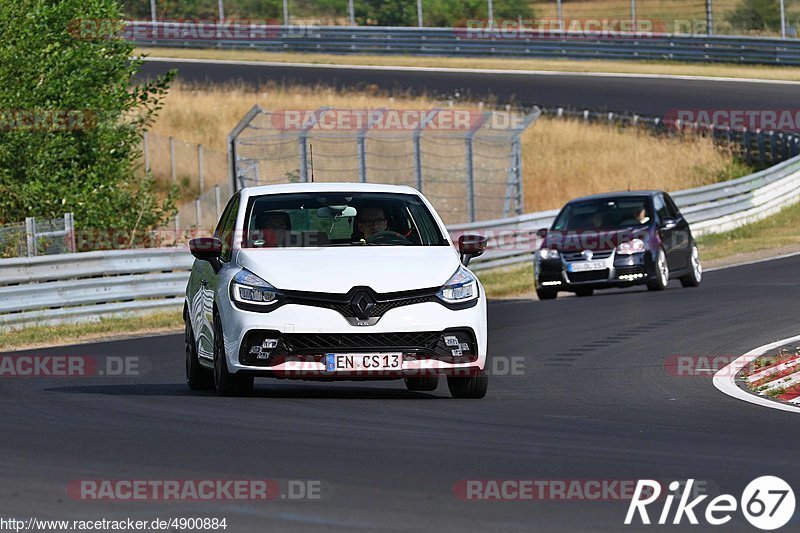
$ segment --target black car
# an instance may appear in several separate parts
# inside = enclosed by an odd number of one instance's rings
[[[596,289],[646,284],[649,290],[664,290],[670,279],[679,279],[684,287],[696,287],[701,283],[702,269],[697,248],[688,224],[669,195],[662,191],[632,191],[601,194],[574,199],[562,208],[550,228],[537,232],[543,240],[535,255],[534,272],[537,295],[542,300],[556,298],[558,291],[574,292],[577,296],[589,296]]]

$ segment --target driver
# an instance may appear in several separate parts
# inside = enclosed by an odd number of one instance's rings
[[[388,223],[384,210],[379,207],[365,207],[358,210],[356,221],[357,227],[364,239],[368,239],[373,235],[382,232],[387,231]]]

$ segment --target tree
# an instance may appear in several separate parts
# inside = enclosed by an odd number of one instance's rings
[[[777,31],[781,28],[780,7],[778,0],[742,0],[742,2],[731,12],[726,17],[727,21],[736,29],[747,31]]]
[[[130,83],[143,62],[130,59],[134,46],[120,38],[121,19],[117,0],[17,0],[0,4],[0,122],[0,221],[18,221],[27,216],[54,218],[73,211],[77,228],[120,232],[130,236],[161,225],[174,211],[175,190],[161,200],[154,194],[151,176],[141,176],[138,166],[142,133],[148,128],[161,106],[161,101],[174,74],[139,85]]]

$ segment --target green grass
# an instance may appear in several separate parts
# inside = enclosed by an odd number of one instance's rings
[[[489,298],[498,298],[518,296],[530,296],[535,290],[533,279],[533,265],[531,260],[523,264],[479,271],[478,270],[477,274],[483,285]]]
[[[800,245],[800,203],[785,208],[778,213],[763,220],[723,233],[701,237],[697,239],[702,259],[707,261],[741,254],[769,250],[789,245]]]
[[[180,310],[169,312],[159,312],[141,316],[104,318],[97,322],[93,322],[47,326],[33,326],[22,329],[6,330],[0,330],[0,352],[24,348],[32,348],[58,344],[62,345],[135,333],[154,333],[178,330],[184,326]]]

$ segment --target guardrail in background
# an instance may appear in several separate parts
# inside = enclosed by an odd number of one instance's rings
[[[464,28],[349,27],[345,26],[269,26],[251,25],[252,33],[244,38],[222,37],[231,33],[225,25],[205,25],[206,33],[216,33],[219,37],[180,36],[180,30],[168,30],[176,25],[168,22],[129,21],[125,36],[137,45],[190,48],[244,49],[278,52],[304,52],[350,54],[393,54],[466,56],[596,59],[652,60],[754,64],[800,65],[800,40],[756,37],[631,33],[618,32],[595,37],[591,34],[520,29],[509,32]]]
[[[183,304],[183,295],[193,259],[185,248],[110,251],[0,260],[0,327],[14,327],[33,324],[50,324],[68,321],[96,320],[100,317],[163,309],[179,309]],[[690,224],[695,236],[725,231],[766,217],[787,205],[800,201],[800,155],[766,170],[730,181],[673,193],[673,197]],[[485,254],[471,263],[471,268],[478,270],[530,261],[538,243],[535,231],[551,224],[558,210],[552,210],[503,219],[450,226],[451,233],[478,232],[487,236],[490,246]]]

